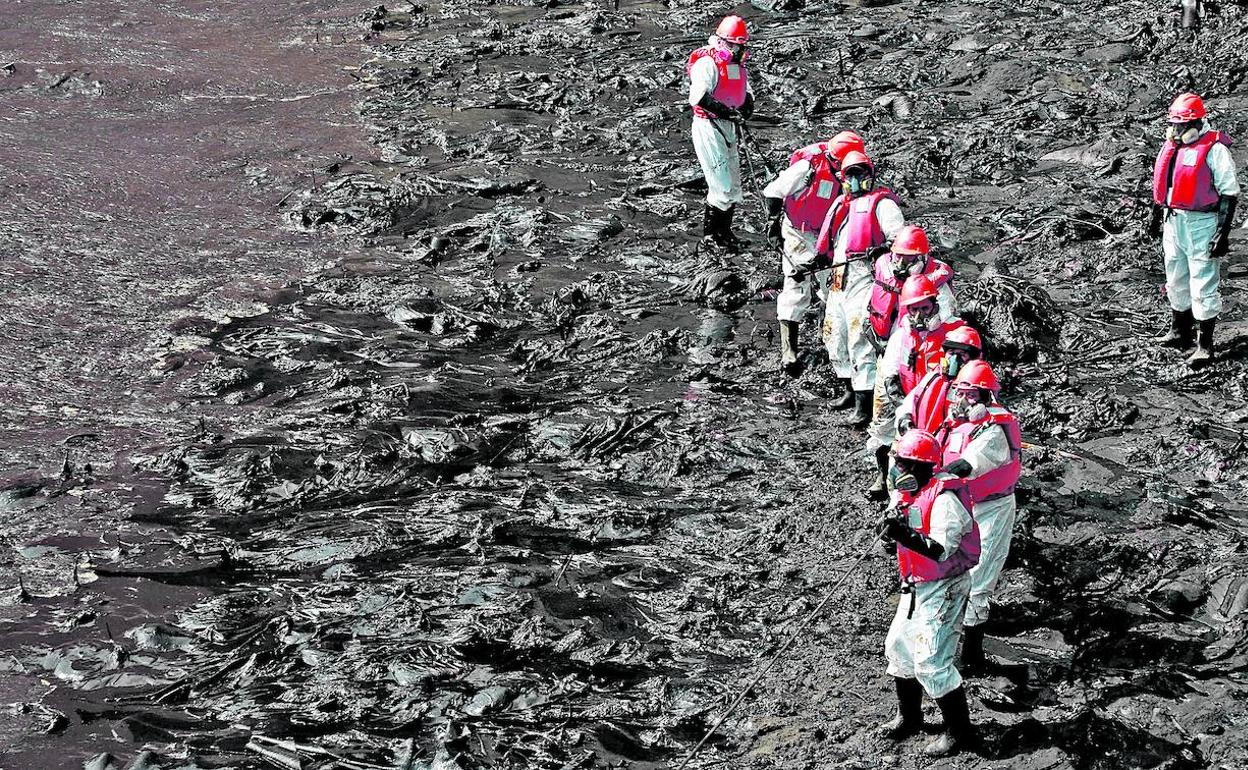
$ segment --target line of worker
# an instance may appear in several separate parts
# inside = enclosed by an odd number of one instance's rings
[[[853,410],[846,423],[867,432],[867,447],[877,466],[868,496],[891,501],[879,526],[880,538],[896,548],[902,596],[884,645],[889,674],[894,678],[898,711],[880,732],[886,739],[905,740],[923,728],[922,695],[935,699],[944,720],[944,731],[923,749],[930,756],[947,756],[974,744],[975,736],[956,653],[962,640],[961,667],[981,671],[986,663],[983,646],[990,605],[1009,551],[1016,514],[1015,486],[1021,473],[1022,436],[1017,419],[1000,399],[1000,380],[986,360],[980,334],[958,317],[952,266],[932,257],[927,232],[905,221],[899,196],[880,184],[861,135],[844,130],[827,141],[804,146],[791,153],[788,165],[762,191],[772,218],[767,234],[781,239],[782,289],[777,299],[781,368],[790,375],[800,371],[799,327],[811,310],[823,305],[822,339],[843,394],[833,407]],[[1217,258],[1227,253],[1239,188],[1226,136],[1208,126],[1204,104],[1195,94],[1182,94],[1169,109],[1170,132],[1154,167],[1152,235],[1163,238],[1171,327],[1160,343],[1194,351],[1187,361],[1195,369],[1213,362],[1213,327],[1221,310]],[[754,106],[745,68],[749,36],[744,19],[730,15],[688,60],[694,143],[708,186],[704,236],[716,245],[735,251],[741,245],[731,230],[734,209],[743,199],[738,155],[742,122]]]

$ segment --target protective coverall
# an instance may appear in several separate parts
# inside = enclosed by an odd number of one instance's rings
[[[706,203],[724,212],[744,199],[740,167],[738,126],[731,120],[699,117],[695,115],[692,122],[692,138],[695,150],[707,184]],[[713,59],[707,55],[695,62],[689,71],[690,87],[688,101],[691,107],[697,105],[706,94],[714,92],[718,83],[719,73]],[[718,45],[719,39],[712,35],[707,45]]]
[[[897,435],[896,427],[901,400],[889,392],[888,379],[898,375],[901,361],[906,352],[904,343],[909,331],[909,318],[902,317],[894,326],[893,330],[878,361],[873,396],[873,419],[868,429],[865,445],[870,453],[890,446]],[[958,317],[957,303],[951,285],[947,283],[937,286],[937,303],[940,322],[947,324]]]
[[[956,690],[962,683],[962,678],[955,665],[958,644],[971,583],[970,573],[963,573],[953,577],[917,583],[910,587],[910,592],[902,594],[885,642],[885,653],[888,663],[888,674],[894,677],[917,679],[931,698],[940,698]],[[939,494],[933,506],[928,537],[940,544],[943,550],[941,561],[945,561],[957,551],[962,538],[972,531],[972,517],[954,493]],[[909,524],[916,529],[920,523],[912,515]]]
[[[980,528],[981,548],[979,563],[970,570],[970,593],[966,610],[965,625],[971,627],[982,625],[989,618],[989,605],[1008,555],[1016,516],[1016,496],[1012,493],[996,499],[974,503],[972,513]],[[966,479],[974,480],[992,470],[1006,465],[1011,459],[1010,445],[1004,427],[993,424],[982,429],[961,452],[958,458],[969,462],[972,470]]]
[[[837,377],[850,380],[853,391],[871,391],[875,384],[877,352],[872,344],[868,309],[873,281],[873,263],[868,259],[845,264],[843,285],[837,286],[834,280],[828,287],[823,331],[826,348]],[[888,244],[905,224],[904,216],[899,206],[892,200],[885,198],[878,202],[875,212],[876,219]],[[847,256],[847,228],[842,228],[836,235],[832,257],[833,266],[845,263]],[[857,205],[866,198],[857,198],[850,205]]]
[[[816,300],[821,303],[826,299],[829,270],[808,271],[817,256],[815,248],[819,232],[804,232],[794,227],[787,215],[781,218],[781,233],[783,241],[782,261],[783,287],[777,299],[777,320],[801,322]],[[779,173],[763,190],[764,197],[782,200],[801,191],[807,184],[812,171],[810,161],[800,160]]]
[[[1218,213],[1167,209],[1163,229],[1163,246],[1167,296],[1172,310],[1181,311],[1191,309],[1195,320],[1200,321],[1216,318],[1221,314],[1222,303],[1219,287],[1219,262],[1210,253],[1219,222]],[[1238,196],[1240,192],[1234,159],[1226,145],[1213,144],[1206,158],[1218,194],[1222,196]],[[1207,125],[1200,133],[1205,134],[1211,130]]]

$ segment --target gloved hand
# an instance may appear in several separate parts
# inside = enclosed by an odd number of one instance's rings
[[[939,470],[939,473],[951,475],[958,478],[967,478],[973,470],[971,463],[965,459],[959,458]]]
[[[699,100],[698,105],[716,118],[735,120],[740,118],[740,113],[737,109],[731,108],[713,97],[708,92]]]
[[[754,114],[754,99],[752,94],[747,91],[744,103],[739,110],[740,116],[744,119],[748,119]]]
[[[881,539],[893,542],[934,560],[939,560],[944,553],[944,548],[937,542],[911,528],[907,522],[899,516],[887,516],[881,521],[879,531]]]
[[[911,415],[903,415],[898,422],[897,428],[897,432],[899,436],[903,435],[915,426],[914,425]]]
[[[775,216],[770,220],[766,235],[768,246],[775,247],[780,244],[782,228],[782,216]]]
[[[897,513],[896,510],[886,510],[884,517],[880,519],[879,530],[881,539],[888,540],[892,543],[896,543],[897,539],[906,537],[906,533],[910,531],[910,525],[905,523]]]
[[[868,321],[862,325],[862,337],[870,344],[877,355],[881,355],[885,349],[885,341],[881,340],[875,330],[873,325]]]
[[[896,375],[888,377],[885,381],[885,389],[889,396],[898,402],[902,401],[905,397],[902,387],[901,381],[899,376]]]
[[[1211,248],[1211,256],[1215,258],[1223,257],[1229,253],[1229,230],[1223,230],[1217,234]]]
[[[1219,227],[1211,249],[1211,257],[1224,257],[1229,251],[1229,240],[1230,232],[1233,227],[1233,219],[1237,206],[1238,197],[1234,196],[1223,196],[1219,203]]]
[[[1152,207],[1147,233],[1150,238],[1154,240],[1160,239],[1162,234],[1163,211],[1162,207],[1154,203]]]

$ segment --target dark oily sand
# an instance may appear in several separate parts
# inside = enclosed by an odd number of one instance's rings
[[[775,375],[774,258],[762,250],[728,260],[695,251],[701,200],[683,104],[682,60],[714,20],[703,3],[560,3],[423,3],[369,12],[356,25],[377,35],[361,77],[360,113],[380,161],[342,160],[280,205],[292,231],[340,239],[338,264],[267,298],[259,311],[193,327],[199,339],[158,393],[187,414],[205,416],[159,448],[128,455],[140,474],[169,479],[168,492],[127,519],[145,538],[103,537],[97,545],[17,538],[13,570],[33,580],[76,558],[78,579],[9,605],[21,637],[5,645],[15,746],[54,747],[102,767],[667,767],[679,762],[767,655],[857,556],[872,521],[861,436],[831,424],[827,367],[813,353],[797,383]],[[1199,36],[1179,29],[1177,7],[1154,1],[1097,6],[987,1],[816,4],[784,14],[747,10],[758,28],[755,138],[772,166],[797,144],[856,126],[907,205],[955,264],[966,313],[983,326],[1029,440],[1018,530],[988,651],[1009,665],[969,684],[984,751],[931,765],[870,735],[893,708],[881,652],[894,577],[891,562],[873,558],[704,750],[697,767],[1233,768],[1248,763],[1243,397],[1246,386],[1239,256],[1229,259],[1222,361],[1194,375],[1174,352],[1139,344],[1165,317],[1159,247],[1142,239],[1146,177],[1162,129],[1156,118],[1179,86],[1211,93],[1221,129],[1244,135],[1246,10],[1230,2],[1209,10]],[[41,503],[53,482],[36,478],[4,500],[17,511]],[[127,608],[113,625],[86,611],[104,599]],[[761,225],[754,197],[741,207],[741,232]]]

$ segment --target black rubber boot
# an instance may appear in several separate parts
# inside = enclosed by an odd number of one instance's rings
[[[921,731],[923,723],[922,702],[923,689],[917,679],[894,677],[898,708],[897,714],[889,721],[881,725],[878,730],[879,737],[893,741],[901,741],[916,735]]]
[[[970,721],[968,704],[964,687],[960,685],[957,689],[936,700],[944,721],[944,731],[924,748],[923,753],[928,756],[937,757],[950,756],[972,747],[975,742],[974,730]]]
[[[872,417],[873,390],[853,391],[854,411],[841,423],[861,431],[868,426]]]
[[[869,499],[878,501],[887,499],[888,495],[887,482],[890,458],[890,449],[887,445],[876,449],[875,458],[877,469],[877,477],[867,493]]]
[[[972,626],[964,628],[964,634],[961,658],[959,669],[963,675],[982,673],[987,669],[987,660],[983,651],[983,645],[985,634],[982,626]]]
[[[1171,325],[1167,333],[1158,339],[1158,344],[1164,347],[1180,349],[1190,349],[1194,343],[1194,318],[1190,308],[1182,311],[1172,310],[1172,316]]]
[[[732,231],[732,225],[735,214],[736,204],[730,205],[727,210],[721,213],[720,223],[718,235],[718,239],[722,247],[730,253],[736,253],[742,250],[744,242],[737,238]]]
[[[795,321],[786,321],[782,320],[779,322],[780,328],[780,342],[781,348],[780,357],[781,371],[790,376],[795,376],[799,369],[798,357],[799,323]]]
[[[715,229],[719,224],[719,209],[707,203],[703,208],[703,238],[710,238],[711,242],[715,240]]]
[[[1217,318],[1198,321],[1196,349],[1188,358],[1186,362],[1188,366],[1194,369],[1200,369],[1213,363],[1215,359],[1214,334]]]
[[[839,399],[831,404],[832,410],[843,410],[854,406],[854,392],[851,385],[851,380],[847,378],[841,378],[840,382],[843,388],[843,394]]]

